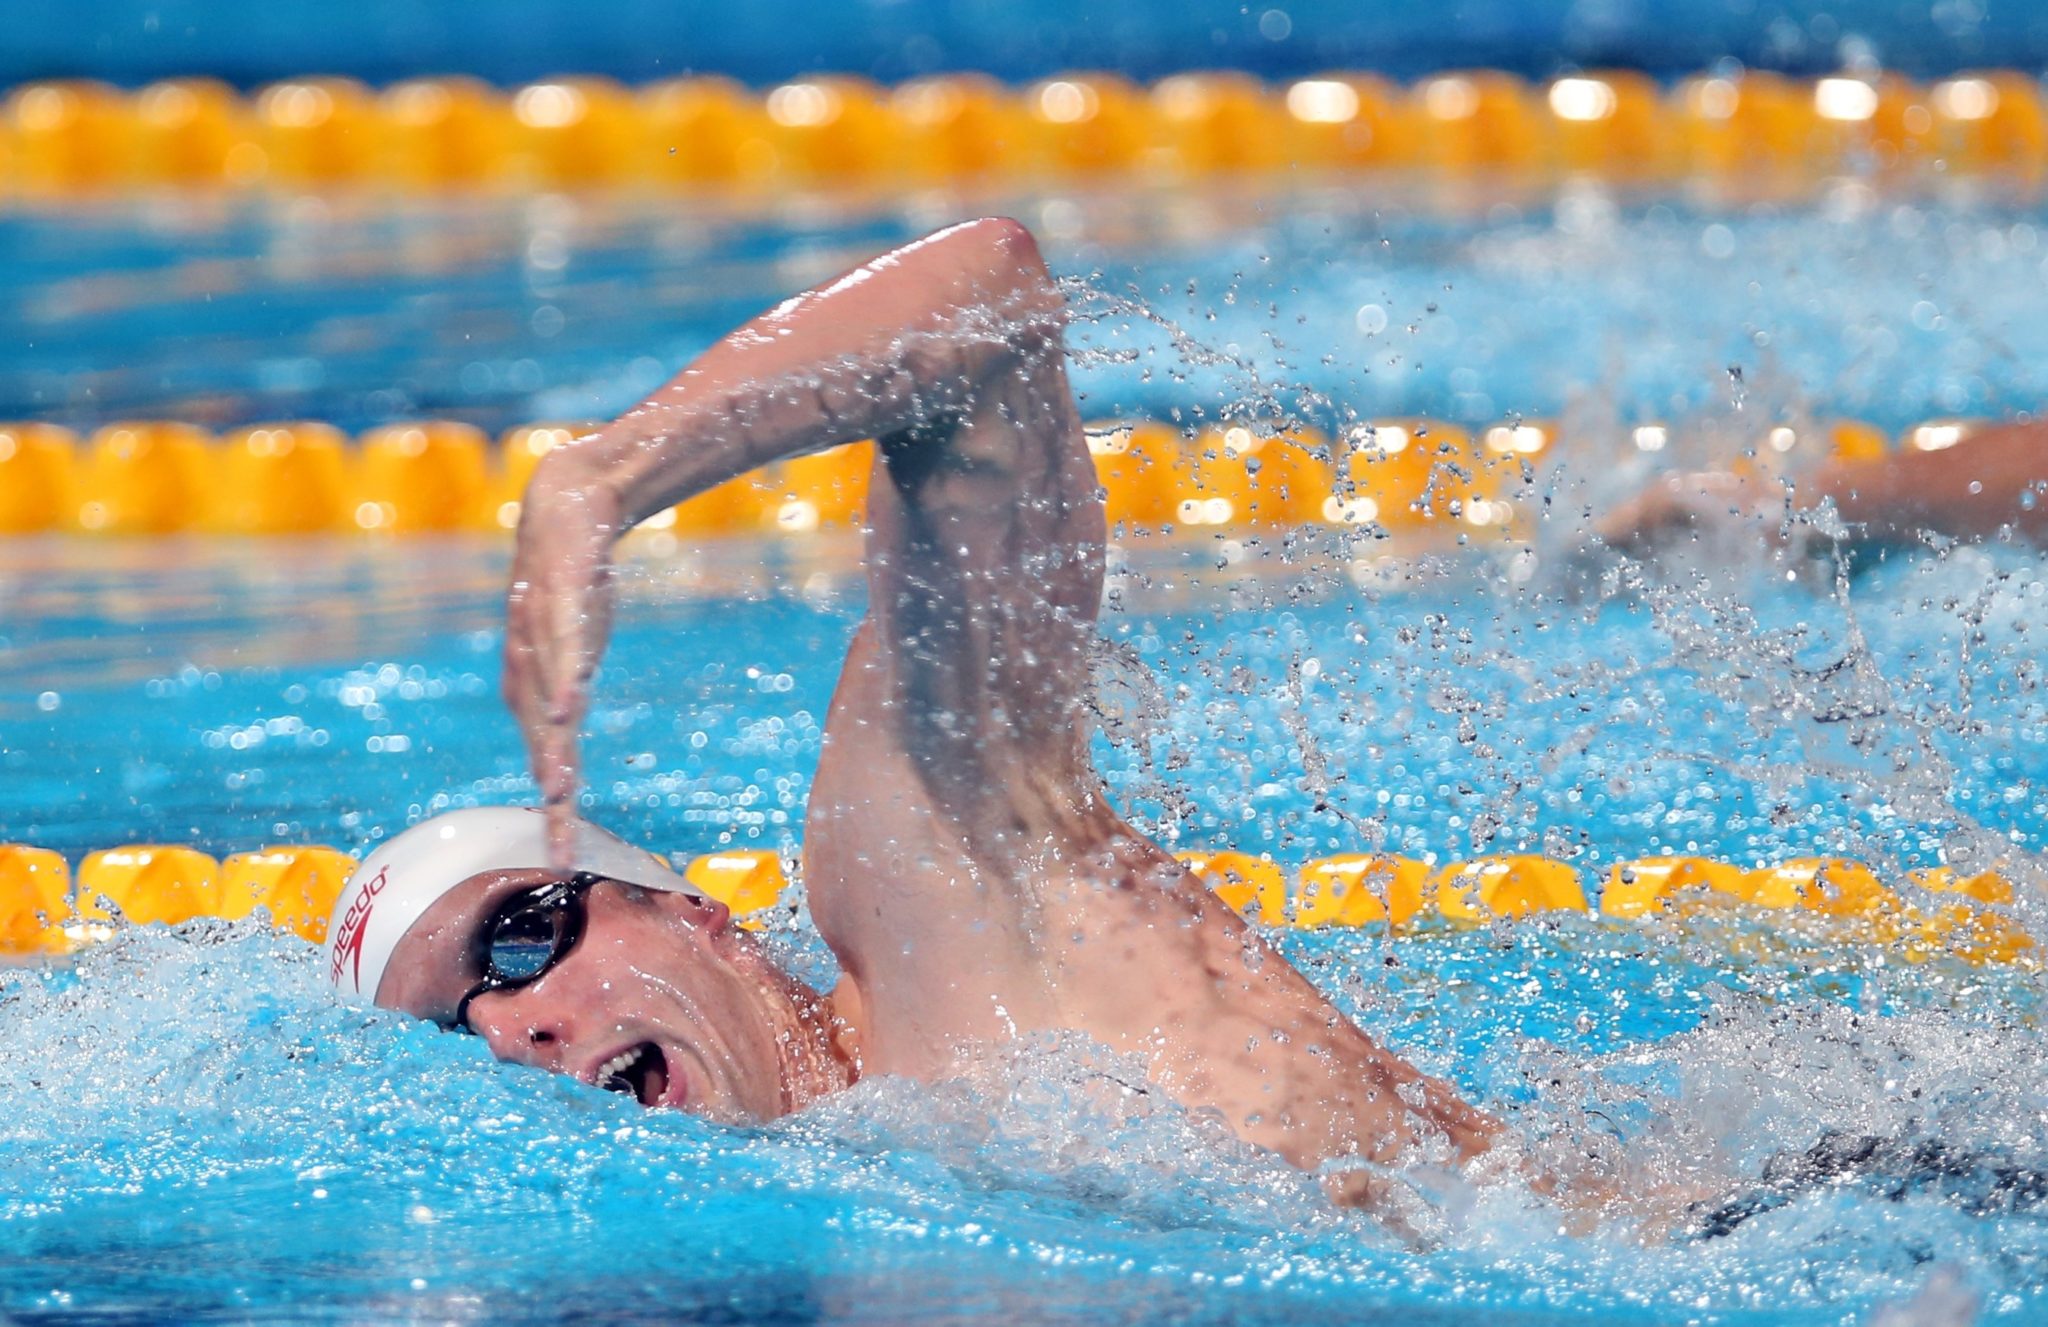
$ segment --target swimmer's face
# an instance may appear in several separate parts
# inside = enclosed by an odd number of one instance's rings
[[[753,937],[732,926],[727,908],[712,900],[600,879],[573,893],[569,906],[581,908],[582,929],[536,981],[472,995],[466,1009],[467,1028],[484,1038],[499,1058],[538,1067],[632,1094],[647,1106],[670,1106],[725,1120],[772,1118],[799,1105],[784,1052],[803,1041],[801,990],[766,957]],[[377,1003],[451,1025],[463,1000],[485,980],[483,938],[539,889],[562,878],[545,870],[509,870],[475,875],[433,905],[401,940],[377,994]],[[521,919],[531,933],[535,918]]]

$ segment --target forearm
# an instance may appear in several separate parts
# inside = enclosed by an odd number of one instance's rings
[[[1062,305],[1027,232],[1014,222],[986,219],[947,229],[783,303],[723,338],[653,396],[600,430],[549,457],[546,471],[553,483],[600,487],[618,512],[622,529],[731,477],[777,460],[860,438],[892,434],[942,419],[968,395],[979,380],[1027,344],[1057,336]]]
[[[1959,537],[1987,536],[2007,527],[2038,542],[2048,542],[2048,494],[2036,487],[2048,479],[2048,425],[2033,423],[2001,426],[1977,434],[1941,451],[1908,451],[1871,461],[1833,461],[1816,473],[1807,492],[1814,501],[1823,496],[1831,499],[1842,518],[1869,538],[1883,540],[1907,538],[1924,529]]]

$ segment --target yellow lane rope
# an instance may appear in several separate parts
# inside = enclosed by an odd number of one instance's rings
[[[2037,941],[2003,910],[2015,898],[2013,884],[1995,871],[1964,877],[1946,868],[1919,869],[1888,885],[1862,864],[1844,858],[1802,858],[1751,868],[1698,856],[1660,856],[1619,863],[1609,869],[1599,890],[1598,915],[1617,921],[1717,911],[1748,915],[1812,943],[1880,945],[1913,961],[1946,956],[1971,963],[2040,963]],[[63,855],[26,845],[0,845],[0,954],[17,959],[60,956],[111,933],[110,903],[132,924],[175,924],[201,917],[243,918],[262,906],[277,927],[315,943],[323,938],[333,902],[356,862],[327,846],[278,846],[218,859],[187,846],[129,845],[90,853],[74,875]],[[1268,926],[1377,928],[1397,933],[1532,917],[1590,913],[1585,877],[1569,864],[1535,855],[1490,856],[1438,865],[1391,854],[1342,854],[1289,868],[1266,857],[1228,851],[1179,854],[1231,906]],[[692,883],[756,924],[789,886],[783,860],[771,851],[733,850],[693,858],[683,872]]]
[[[454,190],[565,190],[630,187],[761,192],[801,188],[1161,180],[1288,171],[1310,174],[1416,169],[1439,175],[1590,175],[1633,183],[1716,176],[1752,187],[1843,172],[1997,173],[2034,179],[2048,164],[2048,124],[2040,82],[2022,71],[1990,69],[1927,84],[1884,73],[1796,79],[1761,71],[1699,75],[1666,87],[1634,71],[1590,71],[1535,85],[1496,70],[1447,72],[1404,87],[1368,73],[1337,72],[1275,85],[1232,71],[1191,71],[1143,86],[1110,72],[1068,72],[1019,88],[973,73],[926,78],[889,88],[853,75],[819,75],[760,91],[714,76],[628,87],[601,77],[563,77],[508,90],[463,77],[423,78],[376,89],[346,78],[304,76],[244,96],[214,79],[174,79],[129,92],[86,80],[17,86],[0,105],[0,195],[52,200],[158,188],[371,189],[412,195]]]
[[[509,430],[495,442],[473,426],[448,420],[386,425],[352,440],[328,424],[302,421],[253,425],[221,435],[178,421],[130,421],[105,426],[86,439],[51,423],[0,423],[0,537],[57,533],[120,536],[177,535],[451,534],[515,529],[523,490],[541,456],[577,436],[584,424],[535,424]],[[1555,426],[1527,419],[1473,431],[1437,420],[1388,418],[1331,437],[1310,429],[1270,435],[1239,424],[1187,430],[1152,421],[1105,421],[1087,429],[1111,524],[1123,537],[1165,530],[1192,532],[1306,525],[1373,526],[1392,534],[1514,537],[1528,533],[1544,469],[1559,449]],[[655,517],[642,528],[700,535],[798,533],[859,524],[873,451],[859,442],[738,478]],[[1895,441],[1868,424],[1842,421],[1762,427],[1750,448],[1760,465],[1796,465],[1826,456],[1873,458],[1892,448],[1939,450],[1966,443],[1977,422],[1939,419],[1908,430]],[[1610,439],[1570,440],[1600,452],[1606,464],[1661,451],[1672,435],[1663,425],[1641,425]]]

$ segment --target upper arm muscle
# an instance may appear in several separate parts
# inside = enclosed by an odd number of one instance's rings
[[[871,610],[896,728],[942,796],[950,786],[992,791],[1020,774],[1068,773],[1085,760],[1085,703],[1088,660],[1099,599],[1104,526],[1097,486],[1057,341],[993,360],[966,392],[956,416],[881,442],[870,502],[869,570]]]

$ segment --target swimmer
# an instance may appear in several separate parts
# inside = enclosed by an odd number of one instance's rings
[[[1118,817],[1088,759],[1089,659],[1101,589],[1104,516],[1063,360],[1063,302],[1024,228],[993,218],[947,229],[787,301],[726,337],[641,406],[543,461],[526,495],[509,595],[505,685],[538,774],[546,809],[478,808],[437,817],[403,832],[368,857],[339,898],[328,938],[329,974],[342,991],[483,1037],[497,1056],[724,1121],[773,1119],[874,1073],[939,1080],[980,1047],[1067,1028],[1144,1062],[1149,1090],[1216,1113],[1240,1136],[1321,1177],[1330,1194],[1412,1234],[1422,1224],[1406,1174],[1518,1178],[1583,1223],[1590,1213],[1636,1218],[1644,1231],[1716,1237],[1804,1192],[1863,1177],[1889,1194],[1963,1183],[1986,1210],[2029,1207],[2048,1191],[2048,1180],[2004,1162],[1859,1139],[1774,1162],[1757,1185],[1642,1183],[1594,1168],[1565,1179],[1530,1162],[1506,1126],[1389,1051],[1352,1023],[1181,864]],[[879,440],[869,508],[869,615],[855,635],[830,712],[807,815],[803,874],[813,918],[844,973],[830,992],[811,990],[660,860],[576,818],[578,740],[590,682],[609,630],[611,548],[631,525],[728,478],[781,459],[867,436]],[[1972,508],[1906,457],[1897,480],[1940,511]],[[1987,437],[1985,456],[2019,460],[2017,446]]]
[[[1723,471],[1665,474],[1636,499],[1619,506],[1599,524],[1606,544],[1639,552],[1713,529],[1739,530],[1746,526],[1765,547],[1788,542],[1803,529],[1818,537],[1821,528],[1835,529],[1849,544],[1902,545],[1933,535],[1961,539],[1997,538],[2004,532],[2048,546],[2048,422],[2022,421],[1983,427],[1936,450],[1908,449],[1873,458],[1832,458],[1797,480]],[[1812,514],[1825,504],[1832,507],[1836,523],[1816,527]]]
[[[977,1047],[1069,1029],[1144,1063],[1145,1084],[1321,1178],[1332,1196],[1402,1224],[1408,1172],[1516,1174],[1547,1193],[1560,1187],[1523,1161],[1502,1123],[1384,1047],[1340,1011],[1168,852],[1136,831],[1111,806],[1089,756],[1090,662],[1102,585],[1105,517],[1065,363],[1062,298],[1024,227],[986,218],[940,231],[782,303],[724,338],[640,406],[543,460],[526,494],[511,575],[504,687],[527,740],[546,808],[458,811],[411,828],[368,857],[338,903],[327,952],[340,989],[482,1037],[497,1056],[729,1122],[778,1117],[873,1073],[940,1080]],[[802,874],[813,919],[844,975],[824,993],[781,971],[755,939],[651,856],[577,820],[579,731],[610,621],[612,547],[633,524],[756,467],[864,437],[877,439],[866,558],[870,606],[844,661],[807,810]]]

